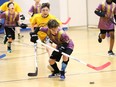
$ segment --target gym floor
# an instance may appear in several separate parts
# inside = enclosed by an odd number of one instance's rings
[[[98,37],[99,29],[95,29],[83,27],[79,27],[77,28],[71,28],[67,31],[66,31],[74,42],[75,46],[74,50],[71,56],[75,57],[84,62],[95,66],[100,66],[109,61],[111,62],[111,65],[100,71],[98,71],[94,70],[79,62],[72,59],[70,59],[69,63],[66,70],[66,78],[64,81],[60,81],[59,78],[48,78],[48,76],[51,72],[50,71],[47,67],[48,64],[49,66],[48,60],[49,58],[44,46],[38,44],[37,59],[39,71],[38,72],[38,76],[34,77],[28,77],[27,73],[28,74],[30,72],[35,72],[34,52],[34,50],[33,43],[30,42],[29,37],[29,31],[27,32],[23,32],[21,33],[25,36],[20,40],[17,39],[13,42],[12,47],[12,53],[7,53],[6,50],[6,45],[5,45],[2,43],[3,39],[3,34],[0,34],[0,55],[4,53],[6,54],[6,57],[0,59],[0,87],[115,87],[116,85],[116,57],[114,56],[109,56],[107,53],[109,46],[109,40],[108,38],[104,39],[102,43],[98,43],[97,38],[98,40]],[[61,67],[61,60],[58,64],[59,68]],[[116,54],[116,46],[114,46],[114,51]]]

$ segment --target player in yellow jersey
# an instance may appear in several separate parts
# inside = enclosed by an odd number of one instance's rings
[[[15,12],[19,13],[19,15],[22,11],[21,7],[17,4],[19,3],[17,3],[13,0],[10,0],[6,2],[1,5],[0,10],[4,12],[4,11],[8,11],[8,7],[7,6],[9,2],[13,2],[14,4],[14,8]],[[21,29],[17,28],[16,27],[18,35],[18,39],[19,39],[24,36],[20,35],[20,30]],[[4,45],[6,43],[7,39],[5,36],[4,41]],[[24,18],[23,14],[21,20],[23,18],[24,20]],[[21,16],[21,15],[20,14],[20,16]]]
[[[13,2],[14,3],[14,7],[16,9],[14,9],[16,13],[17,11],[19,14],[22,10],[20,6],[15,2],[13,1],[15,0],[10,0],[6,2],[1,5],[0,10],[4,11],[8,11],[8,7],[7,6],[9,2]]]
[[[32,28],[31,28],[33,33],[34,29],[34,28],[39,27],[47,27],[47,24],[49,20],[53,19],[57,20],[57,21],[61,26],[62,24],[62,22],[56,18],[56,17],[49,13],[50,9],[50,4],[48,3],[42,3],[41,9],[41,13],[37,14],[34,15],[32,20],[31,23]],[[41,41],[45,41],[45,40],[47,36],[47,34],[41,31],[38,32],[38,37],[39,37]],[[49,56],[50,56],[52,51],[48,48],[46,48],[47,51]],[[48,43],[46,43],[50,45],[52,44]]]
[[[37,14],[34,15],[32,21],[31,20],[32,30],[33,32],[35,25],[38,27],[46,27],[47,23],[50,19],[56,19],[61,26],[62,22],[59,20],[53,15],[49,13],[50,9],[50,4],[48,3],[43,3],[41,7],[41,13]]]

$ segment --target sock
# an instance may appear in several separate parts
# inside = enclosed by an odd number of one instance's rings
[[[4,43],[5,45],[8,40],[7,36],[5,34],[4,39]]]
[[[56,73],[60,72],[59,71],[59,70],[56,63],[50,66],[54,69],[55,74]]]
[[[20,36],[20,33],[18,33],[18,36]]]
[[[11,42],[8,42],[7,46],[9,50],[10,48],[11,50]]]
[[[8,39],[6,35],[5,38],[6,42]]]
[[[62,64],[61,71],[65,71],[66,68],[69,60],[67,61],[63,61]]]

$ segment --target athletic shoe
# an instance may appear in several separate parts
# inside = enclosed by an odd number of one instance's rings
[[[8,49],[7,52],[10,53],[13,51],[10,49]]]
[[[3,43],[6,44],[7,40],[8,40],[6,34],[4,37]]]
[[[62,71],[61,72],[60,80],[65,80],[65,73],[66,72]]]
[[[18,34],[18,39],[20,39],[24,37],[23,35]]]
[[[100,33],[98,36],[98,42],[101,43],[102,41],[101,37],[100,39]]]
[[[53,72],[52,74],[47,77],[52,78],[59,77],[60,76],[60,72]]]
[[[111,55],[115,55],[115,52],[114,54],[112,50],[111,50],[107,52],[109,53],[107,54]]]

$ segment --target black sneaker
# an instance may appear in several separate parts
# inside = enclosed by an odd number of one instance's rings
[[[115,55],[115,52],[114,54],[112,50],[107,52],[109,53],[107,54],[111,55]]]
[[[98,42],[101,43],[102,41],[101,37],[100,39],[100,33],[98,36]]]
[[[65,80],[65,71],[61,71],[60,81],[61,80]]]
[[[60,76],[60,72],[52,72],[52,74],[47,77],[52,78],[59,77]]]

